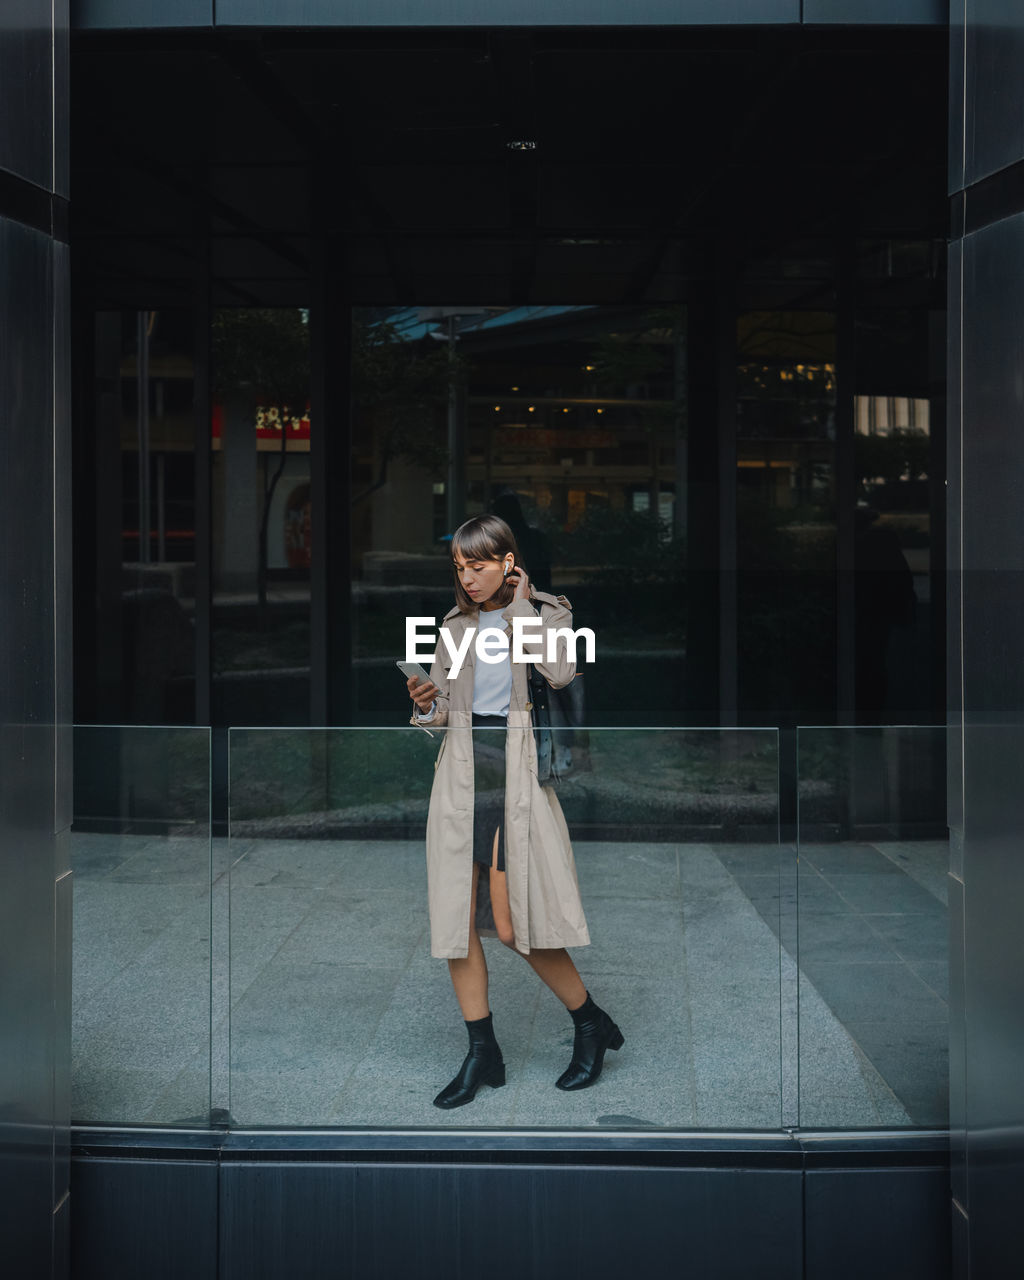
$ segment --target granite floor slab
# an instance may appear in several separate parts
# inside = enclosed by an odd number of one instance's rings
[[[572,1021],[523,960],[493,939],[485,943],[495,1024],[509,1070],[505,1088],[482,1091],[472,1106],[444,1114],[430,1104],[465,1055],[466,1035],[444,963],[430,958],[422,843],[415,841],[223,840],[204,851],[196,840],[74,835],[71,849],[76,875],[74,960],[76,1120],[180,1124],[229,1099],[235,1121],[242,1124],[725,1127],[777,1128],[781,1124],[864,1126],[931,1122],[945,1086],[944,908],[933,888],[942,845],[901,855],[902,846],[820,846],[801,862],[778,846],[578,842],[575,855],[593,943],[572,953],[590,991],[620,1022],[626,1039],[595,1089],[566,1096],[552,1085],[572,1052]]]

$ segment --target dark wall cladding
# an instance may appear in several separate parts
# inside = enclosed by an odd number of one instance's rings
[[[0,618],[0,881],[0,973],[0,1038],[7,1047],[0,1057],[0,1095],[5,1103],[0,1129],[0,1195],[5,1221],[5,1264],[13,1275],[48,1275],[52,1244],[54,1197],[55,1089],[63,1099],[69,1064],[65,1029],[57,1027],[56,1009],[67,1012],[68,1003],[55,988],[55,954],[63,963],[70,950],[68,903],[55,887],[58,819],[55,810],[55,644],[53,509],[54,298],[53,245],[48,236],[8,220],[0,220],[0,384],[6,389],[0,474]],[[71,966],[61,963],[61,972],[69,979]]]
[[[53,34],[52,86],[53,90],[52,119],[60,123],[54,132],[52,165],[53,169],[52,191],[67,200],[70,194],[70,131],[67,123],[70,119],[70,34],[69,13],[71,0],[53,0]]]
[[[4,1224],[3,1274],[42,1277],[66,1273],[70,1057],[71,877],[66,872],[70,758],[66,733],[58,747],[57,715],[70,716],[70,631],[66,600],[55,601],[58,580],[69,595],[70,583],[54,574],[70,553],[70,467],[68,424],[68,248],[13,215],[44,224],[49,192],[67,193],[67,0],[5,0],[0,27],[0,169],[7,171],[0,208],[0,383],[5,393],[0,431],[0,827],[0,997],[0,1198]],[[55,464],[59,472],[62,509],[55,523]],[[55,437],[55,414],[61,414],[60,434]]]
[[[1016,0],[952,0],[951,10],[958,15],[966,10],[965,79],[967,111],[965,125],[965,177],[967,186],[1024,158],[1024,7]]]
[[[805,1182],[804,1280],[860,1280],[869,1274],[877,1280],[943,1280],[950,1275],[948,1177],[945,1168],[910,1168],[888,1169],[874,1167],[857,1170],[820,1169],[808,1171]],[[933,1228],[929,1231],[907,1229],[911,1224],[926,1224]]]
[[[490,26],[501,25],[532,26],[562,26],[614,24],[647,25],[706,24],[711,25],[799,23],[799,0],[642,0],[563,0],[554,5],[548,0],[397,0],[348,0],[343,6],[328,0],[217,0],[217,25],[443,26],[454,25]]]
[[[992,593],[1003,623],[977,621],[989,631],[992,643],[980,686],[999,693],[991,707],[971,705],[969,693],[965,712],[968,720],[1002,718],[1001,711],[1018,720],[1024,710],[1024,673],[1020,669],[1020,648],[1013,641],[1024,632],[1024,616],[1015,616],[1020,598],[1020,575],[1024,570],[1024,529],[1020,517],[1020,495],[1024,490],[1024,451],[1019,446],[1019,421],[1024,394],[1019,358],[1024,348],[1024,319],[1019,284],[1024,266],[1024,212],[966,237],[963,243],[963,440],[962,567],[966,575],[963,589]],[[965,599],[965,615],[976,617],[980,603]]]
[[[0,167],[47,189],[52,189],[53,174],[51,7],[36,0],[4,0],[0,17],[0,137]]]
[[[965,0],[950,0],[949,38],[949,87],[948,91],[949,111],[947,175],[947,190],[949,194],[959,192],[965,186],[964,177],[964,89],[966,72],[964,55],[965,33]],[[961,233],[954,228],[950,234],[953,239]],[[953,269],[950,263],[949,278],[953,279]]]
[[[627,1171],[569,1168],[402,1166],[277,1165],[269,1164],[228,1166],[222,1175],[221,1220],[225,1280],[257,1280],[283,1275],[305,1241],[317,1240],[317,1256],[309,1276],[331,1276],[340,1258],[348,1259],[354,1276],[485,1275],[500,1280],[531,1276],[579,1274],[581,1244],[586,1249],[588,1274],[657,1274],[669,1259],[684,1259],[694,1274],[743,1275],[751,1262],[750,1241],[756,1237],[759,1275],[780,1277],[800,1273],[801,1178],[798,1171],[640,1169]],[[496,1237],[486,1226],[497,1203],[504,1221],[530,1223],[531,1230],[503,1232],[499,1250]],[[273,1219],[278,1227],[272,1234],[260,1227]]]
[[[54,647],[53,702],[55,733],[55,832],[69,831],[72,820],[72,724],[73,720],[72,655],[73,628],[72,605],[72,450],[70,373],[71,355],[71,251],[68,245],[56,240],[53,244],[53,362],[55,373],[53,380],[53,543],[55,551],[53,566]],[[57,874],[66,868],[58,864]]]
[[[135,1280],[143,1275],[153,1280],[217,1280],[217,1165],[184,1160],[167,1161],[155,1159],[122,1160],[100,1159],[73,1164],[72,1185],[75,1225],[71,1241],[71,1274],[78,1280]],[[301,1254],[295,1254],[284,1274],[309,1274],[301,1270]]]
[[[949,19],[950,0],[803,0],[802,21],[806,24],[913,25],[944,25]]]
[[[4,465],[0,479],[0,524],[5,552],[2,585],[4,602],[0,649],[0,697],[5,723],[36,727],[53,724],[53,548],[51,539],[53,471],[53,276],[52,243],[46,234],[6,220],[0,226],[0,324],[5,366],[0,381],[6,392],[3,432]],[[4,787],[19,810],[24,802],[8,763],[4,770]],[[32,774],[23,780],[34,786]]]
[[[811,1168],[799,1168],[795,1151],[759,1152],[749,1164],[737,1150],[735,1163],[712,1163],[693,1152],[680,1167],[596,1166],[589,1163],[504,1163],[498,1147],[485,1163],[415,1158],[394,1163],[365,1159],[296,1159],[294,1151],[280,1159],[248,1160],[242,1152],[205,1151],[182,1142],[180,1159],[104,1157],[89,1136],[90,1154],[75,1156],[73,1182],[77,1226],[72,1244],[75,1280],[128,1280],[144,1274],[155,1280],[302,1277],[487,1275],[493,1280],[531,1276],[676,1273],[681,1259],[694,1275],[779,1280],[858,1280],[869,1272],[880,1280],[942,1280],[949,1275],[947,1177],[944,1150],[934,1139],[902,1149],[876,1142],[874,1158],[861,1154],[852,1168],[841,1151],[804,1150]],[[531,1229],[503,1233],[497,1249],[491,1207],[500,1202],[502,1221],[529,1223]]]
[[[954,1262],[957,1277],[1009,1275],[1024,1250],[1024,1224],[1018,1209],[1024,1192],[1024,1106],[1019,1085],[1024,1071],[1024,947],[1019,926],[1024,876],[1019,850],[1024,813],[1019,767],[1024,745],[1024,685],[1020,657],[1024,644],[1024,527],[1020,519],[1020,496],[1024,488],[1024,443],[1020,428],[1024,402],[1024,306],[1018,284],[1024,267],[1024,193],[1018,177],[1024,158],[1024,10],[1017,0],[955,0],[951,7],[950,130],[950,191],[967,190],[968,224],[981,227],[952,245],[949,262],[950,434],[949,438],[950,582],[950,738],[963,752],[951,754],[951,1039],[950,1084]],[[979,202],[969,187],[1002,170],[1010,170]]]
[[[554,6],[547,0],[385,0],[346,0],[241,0],[201,0],[72,0],[72,26],[82,29],[131,29],[221,26],[285,27],[318,26],[341,27],[521,26],[680,25],[775,25],[779,24],[942,25],[948,20],[947,0],[803,0],[730,0],[647,0],[639,7],[634,0],[565,0]]]
[[[1024,270],[1024,215],[1022,211],[965,238],[962,247],[962,474],[960,500],[962,557],[958,585],[962,601],[963,779],[963,894],[955,897],[963,912],[953,931],[963,933],[963,973],[954,977],[962,995],[963,1031],[955,1028],[954,1117],[963,1126],[954,1139],[954,1151],[966,1153],[966,1171],[958,1158],[955,1185],[969,1208],[971,1264],[975,1274],[999,1275],[996,1263],[1024,1250],[1020,1216],[1015,1207],[1024,1188],[1024,1109],[1019,1088],[1024,1069],[1024,952],[1019,905],[1024,899],[1024,867],[1018,854],[1024,824],[1024,795],[1020,787],[1020,761],[1024,752],[1024,676],[1020,656],[1024,642],[1024,530],[1020,517],[1020,495],[1024,488],[1024,457],[1020,429],[1024,390],[1024,315],[1018,283]]]
[[[214,22],[214,0],[71,0],[71,25],[73,29],[109,29],[140,30],[156,28],[199,28],[212,26]]]

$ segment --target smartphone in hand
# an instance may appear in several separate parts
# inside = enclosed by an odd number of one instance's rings
[[[405,674],[407,678],[416,678],[418,682],[425,684],[430,682],[430,676],[420,664],[403,661],[397,661],[396,666]]]

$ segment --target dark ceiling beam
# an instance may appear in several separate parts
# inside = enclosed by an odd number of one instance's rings
[[[508,260],[510,300],[526,302],[531,296],[537,270],[539,206],[539,173],[543,144],[537,112],[537,93],[534,63],[534,36],[528,31],[504,29],[489,34],[486,57],[491,69],[491,112],[499,124],[496,143],[504,148],[508,204],[507,216],[510,239]]]
[[[105,269],[102,293],[96,299],[97,306],[101,308],[108,299],[118,299],[118,305],[138,306],[140,297],[145,297],[150,306],[188,305],[193,296],[187,285],[183,286],[182,277],[167,277],[149,273],[134,271],[128,276],[116,264],[114,269]],[[250,292],[226,282],[219,282],[218,287],[230,292],[244,305],[256,307],[262,305],[259,298]],[[163,302],[151,292],[154,288],[166,291],[164,296],[180,299],[177,303]],[[148,291],[140,288],[140,284],[150,287]]]
[[[745,148],[754,138],[763,136],[764,122],[786,87],[792,84],[794,75],[798,73],[804,53],[784,53],[785,45],[778,45],[774,71],[763,91],[746,108],[733,130],[730,141],[717,151],[723,158],[722,163],[708,168],[702,179],[696,182],[679,209],[674,209],[672,186],[668,186],[666,194],[657,203],[646,233],[651,237],[651,248],[636,267],[625,290],[625,300],[638,301],[645,298],[662,265],[670,243],[669,234],[656,228],[666,226],[677,232],[688,229],[689,219],[736,167],[736,156],[742,157]]]
[[[146,158],[150,153],[126,146],[110,129],[103,137],[103,155],[115,162],[110,167],[120,171],[144,173],[154,182],[179,196],[200,221],[205,213],[225,221],[236,230],[262,244],[277,256],[300,270],[308,271],[308,261],[278,234],[265,228],[226,201],[215,196],[196,182],[196,168],[207,174],[209,170],[206,163],[190,164],[187,176],[178,176],[174,167]],[[213,64],[209,58],[203,58],[203,69],[208,73]]]
[[[351,138],[346,130],[329,134],[277,73],[267,56],[263,35],[256,33],[222,33],[218,45],[219,55],[248,93],[290,134],[307,163],[317,195],[318,212],[323,216],[330,194],[337,200],[360,201],[385,241],[385,250],[397,296],[407,296],[412,302],[414,274],[403,253],[392,243],[393,219],[367,186],[358,180],[359,169],[354,159]]]
[[[283,235],[266,229],[225,201],[198,187],[195,180],[195,167],[191,169],[188,176],[179,176],[171,169],[143,158],[139,154],[116,150],[116,144],[112,141],[107,144],[109,150],[116,151],[119,162],[115,167],[118,171],[143,173],[157,184],[174,193],[196,214],[201,215],[204,211],[226,222],[244,237],[257,241],[299,270],[308,271],[308,259],[294,250]]]

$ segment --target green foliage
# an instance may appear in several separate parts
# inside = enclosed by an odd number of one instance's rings
[[[641,385],[656,386],[655,398],[637,398],[635,404],[644,410],[638,421],[648,433],[655,434],[670,428],[685,417],[685,379],[676,385],[676,348],[686,337],[686,309],[681,306],[649,310],[636,317],[636,323],[628,329],[602,336],[587,358],[595,388],[600,394],[617,397],[626,395],[629,388]]]
[[[457,356],[451,360],[446,344],[405,341],[391,323],[381,321],[374,323],[356,322],[353,327],[352,342],[353,401],[382,426],[380,445],[384,471],[389,458],[402,457],[435,475],[440,475],[447,461],[446,428],[438,410],[445,404],[451,383],[460,384],[465,378],[464,362]]]
[[[594,382],[603,393],[621,395],[628,384],[647,382],[666,371],[666,361],[664,351],[658,346],[640,340],[640,334],[627,335],[604,335],[588,358],[588,363],[593,366]]]
[[[420,731],[402,729],[274,730],[231,730],[231,822],[302,815],[344,817],[345,811],[369,805],[399,806],[421,796],[425,807],[439,742]]]
[[[885,481],[896,481],[906,474],[913,478],[928,473],[930,464],[930,436],[919,428],[897,428],[887,435],[856,435],[854,456],[857,479],[862,482],[880,477]]]
[[[561,563],[584,566],[586,580],[608,586],[635,586],[679,583],[685,571],[685,543],[681,537],[666,537],[666,525],[655,513],[618,509],[588,507],[572,533],[560,535],[555,555]]]
[[[309,331],[302,312],[294,308],[227,308],[214,311],[211,332],[214,392],[220,397],[241,395],[255,403],[265,400],[304,408],[309,398],[310,384]]]
[[[835,527],[826,523],[797,522],[794,512],[771,509],[752,495],[741,495],[737,515],[739,572],[738,579],[739,682],[741,703],[752,714],[791,714],[794,719],[830,717],[834,690],[835,598]]]
[[[447,460],[444,426],[437,411],[445,403],[450,381],[463,378],[463,362],[457,358],[451,362],[445,345],[408,342],[388,322],[357,323],[353,326],[351,362],[353,401],[382,425],[382,450],[386,459],[400,455],[436,474]],[[267,399],[304,408],[309,398],[311,376],[309,330],[302,311],[294,308],[223,308],[213,313],[212,338],[214,392],[219,396],[243,396],[254,404]]]
[[[653,513],[590,507],[571,534],[560,533],[554,540],[553,561],[581,568],[581,583],[571,591],[576,623],[597,629],[603,641],[631,647],[647,647],[655,636],[659,645],[680,641],[685,631],[685,593],[686,559],[685,541],[680,537],[666,537],[666,525]]]

